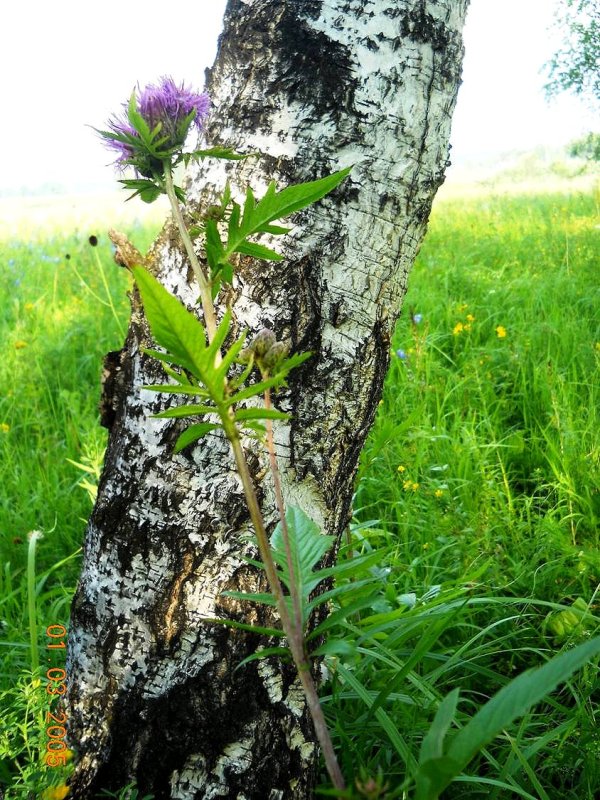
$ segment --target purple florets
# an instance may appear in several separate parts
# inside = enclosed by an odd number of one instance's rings
[[[150,151],[146,148],[136,127],[140,127],[131,115],[129,106],[125,106],[126,114],[122,117],[113,118],[109,123],[110,131],[119,138],[105,137],[107,146],[118,153],[116,164],[120,169],[132,164],[141,175],[151,175],[161,170],[161,157],[156,151],[167,155],[182,149],[192,124],[200,131],[210,110],[210,99],[208,94],[195,92],[182,83],[179,87],[171,77],[163,76],[156,85],[150,84],[137,93],[135,100],[135,110],[143,119],[153,134],[153,146],[157,149]]]
[[[167,131],[178,129],[179,124],[192,112],[196,112],[192,123],[200,130],[210,108],[209,96],[205,93],[199,94],[192,91],[183,84],[177,86],[173,79],[165,76],[158,85],[148,85],[139,96],[138,107],[139,112],[152,130],[160,122]]]

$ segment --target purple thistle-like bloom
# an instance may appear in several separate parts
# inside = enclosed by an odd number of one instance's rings
[[[194,110],[195,114],[193,122],[196,126],[200,130],[210,108],[210,99],[206,93],[198,94],[186,87],[184,83],[178,87],[172,78],[164,76],[158,85],[148,85],[141,93],[138,104],[138,110],[151,129],[161,122],[166,131],[175,131],[181,122]]]
[[[183,148],[188,133],[193,124],[200,131],[210,110],[210,99],[208,94],[195,92],[182,83],[179,87],[171,77],[163,76],[156,85],[150,84],[137,93],[136,110],[146,123],[152,133],[159,124],[160,129],[156,136],[161,151],[176,151]],[[160,160],[148,152],[134,126],[135,122],[129,115],[129,107],[125,106],[125,115],[108,121],[111,133],[132,138],[129,142],[105,137],[107,146],[118,153],[116,164],[120,169],[132,164],[143,175],[150,176],[162,168]],[[187,119],[194,111],[194,116],[192,120]]]

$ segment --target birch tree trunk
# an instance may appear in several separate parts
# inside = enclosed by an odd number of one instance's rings
[[[229,177],[237,193],[249,182],[259,196],[272,177],[282,185],[312,179],[353,164],[352,176],[331,196],[297,218],[294,233],[287,238],[282,265],[243,260],[230,296],[237,324],[254,332],[267,325],[297,351],[311,350],[314,356],[299,369],[277,404],[294,416],[275,430],[286,500],[303,508],[325,531],[339,537],[348,523],[358,456],[373,421],[389,359],[390,337],[399,313],[409,271],[424,234],[433,197],[445,174],[451,118],[460,78],[463,51],[461,36],[468,0],[229,0],[218,55],[207,84],[214,106],[206,142],[265,154],[237,165],[223,161],[196,168],[190,176],[189,196],[197,207],[205,209]],[[205,617],[228,616],[256,623],[256,610],[218,597],[225,589],[255,590],[259,579],[241,558],[250,522],[227,442],[217,433],[178,455],[172,454],[181,421],[149,418],[165,399],[140,388],[163,379],[160,366],[140,354],[151,343],[137,296],[133,295],[131,322],[124,350],[108,358],[104,419],[111,433],[98,498],[86,533],[82,574],[73,604],[68,657],[69,738],[78,755],[71,796],[91,799],[101,788],[118,789],[133,780],[156,798],[266,800],[313,797],[318,755],[299,686],[291,670],[271,661],[255,662],[236,672],[234,667],[260,644],[257,638],[204,622]],[[154,246],[147,263],[164,285],[192,307],[198,292],[173,226],[168,224]],[[245,444],[267,522],[275,526],[275,504],[264,455],[249,441]]]

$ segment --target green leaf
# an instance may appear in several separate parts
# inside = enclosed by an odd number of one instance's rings
[[[228,398],[228,403],[232,405],[247,399],[257,396],[262,395],[267,388],[271,388],[277,385],[280,381],[279,376],[275,376],[266,380],[255,383],[241,390]]]
[[[200,378],[206,370],[206,361],[202,357],[206,347],[205,333],[202,325],[195,316],[186,309],[184,305],[167,291],[158,280],[142,267],[134,266],[132,271],[140,292],[146,316],[155,340],[170,353],[174,355],[178,363]]]
[[[289,540],[292,562],[290,567],[293,571],[301,605],[303,621],[307,620],[308,614],[306,609],[311,591],[315,588],[319,581],[314,579],[313,570],[332,546],[335,537],[322,534],[316,524],[298,507],[290,506],[285,514],[289,535]],[[283,537],[281,522],[276,528],[271,538],[274,560],[279,567],[282,581],[290,590],[290,574]]]
[[[253,152],[246,154],[237,153],[233,149],[220,146],[216,146],[208,149],[200,149],[186,154],[187,160],[192,159],[202,159],[208,157],[230,160],[242,160],[254,156],[261,155],[257,152]]]
[[[416,785],[415,800],[436,800],[444,789],[460,771],[456,762],[447,756],[443,756],[427,760],[420,766],[416,776]]]
[[[224,249],[220,237],[216,221],[212,219],[207,219],[205,223],[206,234],[205,249],[208,262],[212,273],[217,272],[219,268],[220,261],[223,255]]]
[[[209,397],[209,393],[206,389],[188,384],[181,385],[165,384],[156,384],[154,385],[146,385],[142,388],[151,391],[170,394],[184,394],[205,397]]]
[[[276,606],[276,601],[273,595],[269,593],[248,593],[231,590],[233,591],[223,591],[220,596],[228,597],[239,600],[271,606]],[[261,563],[258,568],[264,569],[264,567]]]
[[[448,750],[449,756],[465,766],[476,753],[514,720],[522,715],[592,658],[600,653],[600,636],[554,657],[541,667],[524,672],[499,691],[491,700],[486,703],[464,728],[457,733]]]
[[[600,636],[556,656],[539,668],[527,670],[505,686],[485,704],[453,738],[444,756],[423,761],[416,772],[417,800],[437,800],[439,795],[464,769],[475,755],[503,730],[537,703],[591,659],[600,653]],[[449,726],[450,713],[456,703],[455,691],[443,701],[433,722],[440,728],[425,746],[425,754],[439,751],[439,735],[444,725]],[[422,749],[421,759],[425,756]]]
[[[283,256],[275,251],[267,247],[259,244],[246,241],[239,244],[235,249],[236,252],[256,258],[264,260],[279,261],[283,261]]]
[[[277,647],[271,647],[259,650],[244,659],[236,666],[234,672],[250,662],[263,659],[269,657],[276,656],[280,659],[290,659],[290,652],[287,648]]]
[[[436,759],[443,756],[444,744],[444,739],[455,716],[460,690],[457,688],[448,694],[442,701],[439,706],[429,729],[422,742],[419,757],[419,763],[422,764],[432,759]]]
[[[209,423],[198,423],[189,427],[179,436],[175,445],[174,452],[177,453],[187,446],[198,440],[211,430],[221,427],[217,424]]]
[[[391,718],[383,708],[379,708],[375,713],[381,727],[386,733],[392,744],[396,750],[401,760],[408,768],[413,773],[416,769],[416,761],[408,744],[394,723]],[[342,681],[351,687],[359,698],[363,701],[368,709],[372,704],[372,700],[371,695],[350,669],[346,669],[341,663],[337,665],[337,672]]]
[[[197,416],[217,412],[217,410],[214,406],[198,405],[183,405],[173,408],[171,408],[153,415],[153,418],[181,418],[189,416]]]
[[[264,227],[275,220],[280,219],[302,209],[324,197],[339,185],[351,171],[351,166],[318,180],[289,186],[277,193],[274,182],[270,184],[265,195],[248,215],[246,215],[246,207],[241,228],[237,234],[243,239],[254,233],[263,231]]]
[[[339,657],[346,659],[350,659],[355,657],[357,652],[356,644],[345,639],[332,638],[328,640],[318,648],[311,653],[311,656],[322,656],[327,655]]]

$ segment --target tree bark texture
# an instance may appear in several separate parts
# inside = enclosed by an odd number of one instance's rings
[[[292,376],[289,389],[279,395],[276,405],[293,414],[291,422],[276,426],[276,440],[287,504],[299,505],[327,532],[340,537],[349,520],[358,457],[375,415],[389,359],[390,339],[435,194],[446,168],[451,117],[460,80],[463,50],[460,36],[469,0],[229,0],[218,55],[207,85],[214,104],[206,142],[264,154],[241,163],[218,161],[196,167],[190,175],[188,196],[197,208],[206,208],[229,177],[238,199],[248,182],[259,197],[272,178],[281,187],[354,165],[351,175],[331,196],[296,217],[294,230],[283,245],[285,263],[267,264],[243,257],[229,296],[238,329],[270,327],[296,351],[312,350],[313,356]],[[254,608],[219,597],[223,589],[255,590],[261,579],[243,560],[250,522],[227,442],[217,431],[176,456],[172,450],[182,422],[149,417],[173,400],[140,388],[164,379],[160,365],[140,354],[151,342],[136,293],[125,348],[110,358],[104,407],[110,438],[96,504],[86,533],[82,574],[73,604],[68,657],[70,741],[78,753],[72,797],[91,798],[102,788],[117,789],[132,781],[155,798],[265,800],[312,798],[318,760],[311,727],[294,671],[271,660],[255,662],[235,672],[236,665],[264,641],[202,620],[219,615],[252,622],[269,621]],[[167,224],[148,257],[149,268],[192,309],[198,291],[172,224]],[[250,440],[245,445],[268,526],[277,522],[266,454]]]

